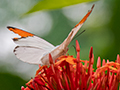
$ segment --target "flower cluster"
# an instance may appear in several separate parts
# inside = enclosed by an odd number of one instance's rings
[[[97,64],[97,68],[95,71],[93,68],[94,58],[93,51],[93,47],[91,47],[89,55],[89,61],[85,60],[80,60],[80,49],[78,41],[76,41],[76,45],[77,57],[75,58],[72,56],[66,55],[68,56],[62,56],[58,58],[59,62],[58,60],[54,65],[51,54],[49,54],[49,58],[50,66],[39,66],[39,68],[36,73],[35,77],[29,81],[26,85],[28,87],[24,88],[22,85],[21,90],[116,90],[119,88],[120,76],[120,58],[118,54],[116,62],[109,62],[109,60],[107,60],[107,63],[103,58],[102,62],[102,66],[100,57],[98,57]]]

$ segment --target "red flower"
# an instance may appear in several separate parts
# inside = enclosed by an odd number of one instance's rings
[[[36,73],[35,77],[29,81],[26,85],[28,86],[25,89],[22,85],[21,90],[117,90],[120,80],[120,58],[118,54],[116,62],[108,62],[110,61],[105,62],[105,61],[103,58],[102,65],[101,67],[101,60],[99,56],[97,62],[97,68],[95,72],[93,68],[94,58],[93,51],[93,47],[91,47],[89,57],[89,61],[85,60],[86,61],[80,60],[80,49],[78,41],[76,41],[76,45],[77,57],[75,58],[72,56],[66,55],[68,56],[62,56],[58,58],[59,62],[58,60],[54,65],[51,54],[49,54],[49,58],[50,66],[40,66]]]

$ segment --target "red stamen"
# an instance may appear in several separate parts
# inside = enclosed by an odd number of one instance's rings
[[[80,52],[80,47],[78,41],[76,39],[76,51],[79,52]]]
[[[93,47],[91,47],[89,55],[89,62],[88,73],[88,77],[90,75],[90,71],[92,58],[93,54]]]
[[[109,83],[110,89],[113,83],[114,77],[114,75],[115,73],[112,73],[112,75],[110,79],[110,85]]]
[[[106,64],[105,59],[103,59],[102,66],[104,66]]]
[[[66,90],[70,90],[69,84],[68,83],[67,78],[64,72],[63,71],[63,76],[65,81],[66,89]]]
[[[93,58],[92,57],[93,51],[93,47],[91,47],[89,55],[89,59]]]
[[[100,57],[98,57],[97,64],[97,68],[101,67],[101,61]]]
[[[94,61],[94,54],[92,54],[91,64],[93,65]]]
[[[120,65],[120,57],[118,53],[117,58],[117,63],[119,63]]]
[[[51,54],[49,54],[49,60],[50,64],[53,64],[53,60]]]
[[[21,90],[24,90],[25,89],[24,86],[21,86]]]

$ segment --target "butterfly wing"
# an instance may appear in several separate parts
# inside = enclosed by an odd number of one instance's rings
[[[13,41],[17,44],[19,45],[14,49],[14,54],[15,52],[16,57],[25,62],[31,63],[34,64],[42,64],[41,59],[43,56],[49,52],[54,48],[56,47],[54,46],[48,42],[43,39],[38,37],[33,34],[30,33],[14,27],[8,26],[7,28],[11,31],[12,31],[17,34],[21,36],[21,38],[13,38]]]
[[[94,7],[94,4],[91,9],[91,10],[88,11],[88,12],[82,19],[71,31],[68,36],[61,45],[63,48],[67,48],[67,47],[72,40],[76,34],[80,29],[89,16],[91,13]]]
[[[48,52],[48,50],[41,48],[34,47],[28,46],[17,46],[14,50],[14,52],[17,58],[23,61],[24,62],[26,62],[32,64],[39,64],[43,65],[43,62],[42,64],[41,59],[44,55],[45,54],[49,53]]]
[[[55,59],[62,55],[66,54],[66,53],[68,50],[68,48],[67,48],[69,44],[79,30],[87,19],[88,17],[91,13],[94,7],[94,4],[89,12],[88,10],[88,12],[83,18],[71,31],[68,36],[63,42],[64,43],[62,43],[55,49],[50,53],[51,54],[54,61],[55,61]],[[49,56],[49,54],[46,54],[44,57],[42,57],[41,61],[43,62],[41,63],[48,64],[50,63],[46,60],[50,59],[48,58]]]

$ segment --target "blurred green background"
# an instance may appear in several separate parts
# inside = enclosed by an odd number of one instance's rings
[[[34,77],[35,73],[35,72],[38,68],[38,66],[36,65],[32,65],[25,63],[22,62],[16,58],[12,51],[16,45],[12,40],[11,38],[16,37],[18,36],[16,35],[11,32],[6,28],[8,25],[18,27],[26,30],[39,36],[48,41],[54,45],[59,45],[66,38],[68,34],[71,30],[83,17],[87,12],[87,11],[91,9],[92,5],[95,4],[93,11],[79,32],[79,34],[82,30],[86,30],[83,34],[76,38],[79,41],[81,49],[80,55],[81,59],[88,60],[89,58],[89,51],[91,46],[93,46],[94,53],[95,57],[94,63],[98,62],[97,61],[98,55],[99,57],[100,55],[101,59],[106,59],[112,60],[110,61],[116,60],[116,55],[120,53],[120,43],[119,39],[120,31],[119,27],[120,17],[120,0],[101,0],[97,1],[89,0],[68,0],[59,0],[58,2],[55,0],[44,0],[40,2],[40,0],[0,0],[0,90],[15,90],[19,89],[20,90],[21,85],[25,86],[25,83],[30,80],[31,77]],[[69,51],[68,53],[75,56],[75,51],[73,47],[70,46],[75,45],[75,40],[74,40],[70,43],[69,47]],[[92,1],[93,2],[88,2],[88,1]],[[80,2],[85,2],[83,3]],[[40,11],[38,12],[35,11]],[[94,66],[95,68],[95,63]]]

